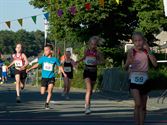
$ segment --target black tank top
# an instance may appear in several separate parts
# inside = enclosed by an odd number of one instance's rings
[[[65,61],[64,64],[64,72],[69,73],[73,73],[73,66],[70,60],[70,62]]]

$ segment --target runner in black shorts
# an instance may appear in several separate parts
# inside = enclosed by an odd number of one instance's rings
[[[21,102],[20,93],[20,89],[24,89],[25,84],[25,80],[27,76],[26,72],[26,68],[28,64],[28,60],[25,54],[22,52],[23,48],[21,44],[17,44],[16,47],[16,54],[13,54],[13,62],[7,67],[9,68],[13,65],[15,65],[15,71],[16,87],[16,92],[17,96],[16,99],[17,103],[20,103]]]
[[[88,49],[84,52],[84,57],[80,60],[76,62],[78,63],[82,61],[86,62],[85,63],[85,66],[83,76],[84,79],[86,84],[86,88],[85,103],[85,114],[90,114],[91,112],[90,108],[91,104],[91,97],[93,90],[93,88],[95,84],[97,76],[97,65],[101,63],[102,62],[101,59],[102,61],[101,55],[97,49],[97,45],[100,40],[102,40],[102,39],[96,36],[93,36],[89,41],[89,45]]]
[[[63,69],[60,65],[60,63],[59,59],[52,56],[53,50],[53,49],[52,45],[46,45],[44,48],[44,56],[40,57],[37,64],[36,64],[29,69],[27,69],[27,73],[28,72],[33,69],[38,68],[40,64],[42,67],[42,77],[41,88],[40,92],[41,90],[41,95],[44,95],[47,90],[48,95],[47,93],[47,98],[45,104],[45,109],[50,109],[49,105],[52,95],[55,82],[55,80],[56,74],[54,72],[55,66],[58,66],[60,70],[65,76],[66,78],[66,74],[65,74]]]
[[[66,51],[65,55],[65,59],[61,61],[61,62],[63,66],[65,74],[66,72],[67,77],[64,77],[63,73],[62,75],[64,82],[64,89],[62,95],[63,97],[64,95],[66,99],[70,99],[69,94],[71,85],[71,81],[73,78],[73,69],[75,66],[75,61],[71,58],[71,54],[70,51]]]
[[[149,46],[145,40],[145,39],[142,33],[138,32],[135,32],[132,37],[132,40],[134,44],[134,47],[128,52],[127,59],[125,66],[125,69],[129,70],[130,88],[132,94],[134,99],[135,105],[134,112],[134,116],[136,124],[137,125],[144,125],[144,121],[146,113],[147,97],[147,95],[149,91],[147,84],[145,84],[148,79],[148,65],[149,59],[156,68],[157,64],[156,59],[150,50]]]

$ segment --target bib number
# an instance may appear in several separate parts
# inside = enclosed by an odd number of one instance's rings
[[[53,71],[53,64],[49,63],[44,63],[43,70],[48,71]]]
[[[15,63],[15,67],[22,67],[23,65],[22,61],[20,60],[16,60]]]
[[[64,67],[64,71],[67,72],[71,72],[72,71],[71,67]]]
[[[86,65],[95,65],[96,61],[96,58],[94,57],[86,57],[85,61]]]
[[[131,83],[140,84],[141,84],[141,85],[145,83],[145,82],[148,78],[148,77],[147,73],[132,73],[130,77],[131,81]]]

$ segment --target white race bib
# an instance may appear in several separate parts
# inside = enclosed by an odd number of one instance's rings
[[[15,67],[22,67],[23,65],[22,60],[15,60]]]
[[[72,71],[71,67],[64,67],[64,71],[67,72],[71,72]]]
[[[7,72],[7,66],[2,66],[2,72]]]
[[[46,62],[45,62],[43,66],[43,70],[48,71],[53,71],[53,64]]]
[[[148,78],[148,74],[143,72],[132,72],[130,75],[130,77],[131,83],[140,84],[141,85],[145,83],[145,82]]]
[[[95,65],[96,61],[96,57],[92,57],[88,56],[87,58],[86,56],[85,63],[87,65]]]

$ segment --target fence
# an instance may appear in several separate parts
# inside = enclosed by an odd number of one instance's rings
[[[107,69],[104,71],[103,78],[101,86],[101,91],[128,91],[128,73],[119,68],[109,68],[111,69]]]

